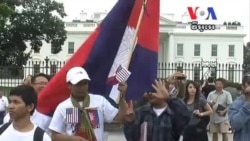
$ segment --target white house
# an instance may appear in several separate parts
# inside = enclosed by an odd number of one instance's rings
[[[225,24],[215,25],[215,30],[208,30],[201,32],[197,30],[191,30],[187,15],[183,15],[183,21],[177,22],[170,20],[173,15],[162,15],[160,23],[160,43],[159,62],[170,62],[179,63],[183,65],[175,65],[170,66],[166,65],[172,69],[177,69],[182,70],[188,74],[189,79],[198,79],[205,78],[209,76],[223,77],[232,81],[240,82],[242,74],[242,66],[238,64],[243,64],[243,46],[245,34],[242,26],[238,25],[238,23],[231,24],[229,25]],[[169,75],[168,73],[164,75]],[[193,63],[190,65],[188,64]]]
[[[234,66],[227,66],[227,73],[221,75],[217,65],[221,63],[232,64],[243,64],[243,39],[246,34],[243,32],[243,27],[237,24],[229,25],[222,24],[218,25],[214,25],[215,30],[206,30],[202,32],[198,30],[191,30],[191,26],[190,22],[184,13],[182,21],[174,21],[173,14],[162,14],[160,18],[160,39],[159,62],[174,63],[180,63],[180,66],[176,65],[172,68],[173,70],[178,69],[186,73],[190,79],[199,79],[204,78],[204,74],[208,76],[213,75],[220,76],[235,81],[240,81],[241,73],[236,74]],[[87,21],[87,14],[81,11],[81,19],[70,22],[65,22],[67,34],[67,38],[61,52],[57,54],[52,54],[51,49],[49,44],[44,43],[40,51],[32,53],[32,60],[41,61],[48,57],[50,61],[67,61],[71,56],[81,45],[88,37],[93,30],[97,27],[99,23],[105,16],[108,12],[98,12],[93,14],[92,19]],[[189,66],[189,69],[183,67],[183,62],[187,67],[189,63],[196,64],[200,64],[197,66]],[[35,67],[38,69],[26,73],[35,73],[40,71],[39,65]],[[54,69],[49,72],[54,73],[58,70]],[[163,75],[168,75],[172,71],[170,71]],[[158,74],[162,76],[161,72]],[[191,70],[191,72],[186,72]]]

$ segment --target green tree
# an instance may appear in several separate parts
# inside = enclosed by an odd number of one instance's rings
[[[5,63],[0,65],[3,65],[19,67],[25,64],[30,57],[32,51],[39,51],[43,44],[43,41],[50,43],[54,54],[60,52],[63,44],[66,39],[66,32],[63,20],[61,19],[66,16],[63,4],[52,0],[0,0],[0,60]],[[31,47],[31,51],[27,52],[25,52],[29,44]]]
[[[250,70],[250,42],[248,42],[245,46],[244,44],[244,48],[243,52],[244,50],[244,56],[243,54],[244,58],[243,60],[245,72],[249,72]]]
[[[0,3],[0,27],[0,31],[3,31],[1,29],[4,29],[5,25],[6,22],[8,18],[14,11],[5,3]]]

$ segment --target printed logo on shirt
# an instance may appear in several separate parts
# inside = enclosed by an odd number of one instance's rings
[[[78,108],[74,107],[75,108],[67,108],[66,111],[66,123],[77,124],[75,123],[80,123],[82,116],[81,112]]]
[[[71,124],[72,133],[75,134],[77,129],[77,125],[79,124]]]
[[[99,117],[98,113],[98,109],[96,108],[86,108],[86,110],[88,114],[89,119],[91,123],[93,129],[94,128],[95,129],[96,128],[100,128]]]

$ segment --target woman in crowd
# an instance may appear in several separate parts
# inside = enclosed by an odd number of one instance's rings
[[[212,114],[212,109],[204,98],[200,97],[200,89],[196,82],[192,81],[187,81],[186,86],[184,101],[187,105],[189,112],[192,114],[191,119],[188,125],[185,129],[183,135],[183,141],[208,141],[208,137],[206,128],[208,123],[209,123],[209,115]]]

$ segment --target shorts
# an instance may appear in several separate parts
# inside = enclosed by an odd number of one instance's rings
[[[228,133],[228,132],[230,128],[229,122],[223,122],[221,123],[210,123],[209,125],[209,129],[211,133]]]

